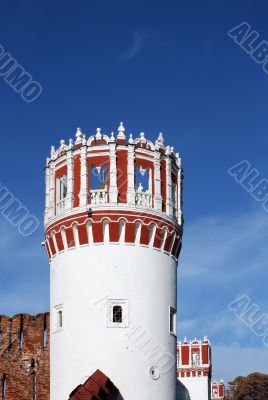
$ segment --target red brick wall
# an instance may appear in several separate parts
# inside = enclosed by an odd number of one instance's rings
[[[6,316],[0,315],[0,400],[4,399],[3,394],[3,377],[6,376],[6,395],[5,400],[49,400],[49,373],[50,369],[49,364],[49,313],[35,315],[34,317],[27,314],[20,314],[10,318]],[[36,381],[36,396],[34,396],[34,381]]]

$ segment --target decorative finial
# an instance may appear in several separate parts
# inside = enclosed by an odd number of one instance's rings
[[[184,342],[185,343],[187,343],[187,339],[185,335]]]
[[[83,138],[83,134],[80,128],[78,127],[75,135],[76,137],[76,139],[75,144],[79,144],[81,143]]]
[[[117,138],[124,139],[125,139],[125,128],[122,121],[121,123],[120,121],[120,126],[118,127],[118,131]]]
[[[83,134],[82,144],[83,146],[87,144],[86,137],[86,136],[87,135]]]
[[[69,149],[72,150],[74,149],[73,139],[71,137],[69,140]]]
[[[146,141],[145,137],[145,133],[143,132],[141,132],[140,135],[140,139],[143,143],[144,142]]]
[[[131,133],[129,134],[129,138],[128,142],[129,144],[133,144],[134,140],[133,141],[133,137]]]
[[[60,142],[60,146],[59,150],[60,152],[65,151],[69,150],[68,149],[68,147],[65,143],[65,140],[62,139]]]
[[[174,147],[171,147],[170,150],[171,154],[174,153]]]
[[[54,159],[56,151],[55,152],[55,147],[53,146],[51,146],[51,158]]]
[[[164,139],[163,134],[164,133],[160,132],[157,140],[159,147],[162,147],[163,149],[164,145]]]
[[[114,133],[115,132],[111,132],[110,142],[113,143],[115,142]]]
[[[60,142],[60,146],[59,150],[65,150],[65,146],[66,148],[65,144],[65,140],[61,139]]]
[[[166,147],[166,152],[165,153],[166,155],[170,155],[171,153],[171,149],[169,145],[167,146]]]
[[[98,139],[102,139],[101,128],[97,128],[96,131],[95,139],[96,137],[97,141]]]

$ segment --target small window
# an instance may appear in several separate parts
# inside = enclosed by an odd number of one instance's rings
[[[65,199],[65,198],[67,194],[67,176],[65,173],[64,175],[58,178],[57,179],[57,201],[59,202]]]
[[[169,318],[169,330],[170,334],[176,335],[176,310],[172,307],[170,307]]]
[[[58,311],[58,327],[61,328],[62,328],[63,324],[63,317],[62,310]]]
[[[22,351],[23,347],[23,334],[24,336],[23,330],[20,331],[19,344],[19,350]]]
[[[54,332],[57,332],[62,330],[63,328],[63,306],[56,306],[54,312]]]
[[[46,319],[46,315],[44,319],[43,334],[43,349],[45,349],[47,345],[47,332]]]
[[[108,300],[107,305],[108,309],[107,318],[108,316],[107,326],[110,328],[124,328],[128,327],[129,323],[129,309],[128,300]]]
[[[2,396],[3,400],[7,399],[6,398],[7,384],[7,378],[6,374],[3,374],[2,383]]]
[[[122,323],[122,306],[118,306],[118,305],[113,307],[113,323]]]
[[[37,388],[36,376],[34,373],[33,378],[33,400],[36,400]]]

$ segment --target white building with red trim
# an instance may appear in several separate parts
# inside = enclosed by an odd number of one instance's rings
[[[211,399],[214,400],[223,400],[225,395],[225,388],[224,383],[222,380],[219,382],[213,381],[211,387]]]
[[[103,372],[120,391],[120,399],[129,400],[139,399],[176,400],[176,360],[177,262],[181,247],[182,231],[182,172],[180,156],[169,146],[164,146],[163,134],[159,134],[155,143],[147,140],[143,132],[135,140],[130,133],[128,139],[122,122],[116,135],[103,134],[100,129],[87,138],[78,127],[75,143],[71,138],[68,145],[62,140],[58,149],[52,147],[51,156],[47,159],[46,172],[45,243],[50,264],[51,282],[51,400],[67,400],[70,394],[79,384],[83,384],[97,369]],[[84,391],[83,385],[79,390]]]
[[[203,341],[197,340],[189,341],[185,338],[183,342],[178,342],[177,348],[178,364],[178,369],[177,374],[178,378],[188,390],[191,400],[206,400],[210,399],[211,391],[211,347],[208,338],[205,336]]]
[[[165,147],[162,132],[154,143],[146,139],[144,132],[135,140],[130,133],[127,138],[124,126],[121,122],[116,134],[103,134],[99,128],[88,139],[78,127],[75,142],[70,138],[68,146],[62,139],[58,149],[51,147],[51,155],[46,164],[45,245],[50,264],[51,288],[51,320],[50,349],[51,377],[51,400],[66,400],[95,399],[93,392],[100,393],[104,390],[109,400],[164,400],[210,400],[212,391],[212,400],[222,400],[222,384],[213,383],[211,388],[211,348],[207,337],[202,341],[185,341],[177,343],[176,334],[177,286],[177,263],[181,248],[183,228],[182,205],[182,182],[183,176],[180,157],[170,145]]]
[[[205,336],[203,340],[199,340],[195,339],[189,342],[186,337],[183,342],[178,342],[177,347],[177,375],[178,379],[187,390],[189,395],[190,400],[224,400],[224,385],[223,381],[219,382],[215,381],[211,382],[212,372],[212,354],[211,345],[207,336]]]

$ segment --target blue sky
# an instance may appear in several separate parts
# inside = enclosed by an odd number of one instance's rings
[[[250,0],[158,1],[128,1],[114,0],[94,2],[82,1],[28,1],[1,2],[0,44],[42,85],[43,93],[34,103],[25,103],[0,76],[0,106],[2,141],[0,164],[0,179],[29,210],[41,220],[44,206],[44,183],[43,168],[52,143],[58,146],[59,139],[73,137],[78,124],[89,135],[99,126],[108,133],[117,128],[119,121],[124,121],[127,130],[137,136],[141,130],[154,141],[159,131],[164,131],[166,144],[172,144],[182,156],[185,176],[184,189],[185,237],[179,268],[179,336],[191,338],[209,335],[214,351],[214,377],[227,379],[256,370],[268,372],[266,359],[268,352],[259,338],[228,310],[228,304],[240,295],[246,294],[259,306],[263,313],[268,313],[267,291],[268,217],[261,204],[253,199],[226,171],[241,160],[248,160],[260,173],[263,178],[268,177],[267,153],[268,143],[267,138],[268,116],[267,110],[268,76],[256,62],[248,55],[227,35],[227,31],[246,20],[264,40],[268,40],[267,14],[268,8],[267,2]],[[29,238],[23,237],[1,217],[0,222],[0,258],[1,276],[0,297],[1,313],[11,314],[21,312],[37,313],[49,309],[49,270],[46,257],[40,245],[42,238],[42,222],[37,233]]]

